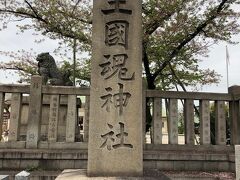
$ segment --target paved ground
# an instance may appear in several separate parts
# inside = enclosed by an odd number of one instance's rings
[[[110,177],[106,178],[106,177],[91,178],[87,178],[86,175],[86,170],[80,170],[81,174],[82,174],[80,180],[90,180],[88,179],[95,180],[233,180],[235,179],[235,175],[234,173],[226,172],[206,172],[186,171],[166,171],[152,170],[148,170],[144,171],[144,177],[126,177],[117,177],[119,178],[114,177]],[[35,172],[31,172],[31,179],[29,180],[53,180],[62,172],[58,171],[33,171]],[[14,180],[14,178],[13,178],[15,174],[19,173],[19,171],[0,171],[0,175],[12,175],[10,179],[9,180],[13,179]],[[75,180],[72,177],[71,180]]]
[[[156,170],[152,169],[154,170],[145,170],[144,172],[144,176],[142,177],[117,177],[119,178],[113,177],[107,177],[109,178],[104,177],[100,177],[90,178],[86,176],[86,170],[82,170],[76,171],[71,174],[71,171],[65,171],[65,173],[62,173],[62,178],[57,178],[57,180],[74,180],[74,176],[76,180],[80,179],[83,180],[133,180],[233,180],[235,179],[235,175],[234,173],[226,172],[207,172],[181,171],[162,171]],[[78,175],[81,174],[80,176]]]
[[[176,180],[199,180],[215,180],[213,179],[220,180],[235,180],[235,175],[234,173],[226,172],[198,172],[190,171],[186,172],[186,171],[181,172],[171,171],[161,171],[162,173],[171,179]]]

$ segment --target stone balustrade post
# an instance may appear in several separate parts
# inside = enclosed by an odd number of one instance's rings
[[[200,103],[200,110],[199,108],[200,116],[200,142],[202,145],[206,145],[207,143],[207,145],[211,144],[210,131],[210,102],[207,100],[201,100]]]
[[[26,144],[27,148],[37,148],[38,146],[38,142],[40,138],[40,126],[42,111],[42,86],[43,78],[40,76],[33,76],[31,80],[30,91],[29,110],[28,119],[27,136],[27,140]]]
[[[236,176],[236,180],[239,180],[240,178],[240,145],[236,145],[235,148],[235,162]]]
[[[0,95],[0,127],[2,127],[3,121],[3,117],[4,107],[5,93],[1,92]],[[0,128],[0,134],[2,134],[2,128]],[[2,138],[3,137],[0,137],[0,141]]]
[[[234,100],[230,102],[229,106],[230,120],[230,124],[231,140],[231,144],[233,145],[240,144],[240,126],[239,128],[240,120],[240,115],[239,111],[240,111],[239,107],[240,95],[240,86],[232,86],[228,88],[228,93],[232,95],[233,99]]]
[[[18,141],[19,139],[20,126],[21,110],[22,98],[22,94],[18,93],[13,93],[11,99],[11,113],[10,118],[9,133],[8,140],[11,141]]]
[[[176,99],[170,99],[169,102],[169,111],[168,128],[168,138],[169,144],[178,144],[178,100]]]
[[[84,110],[84,142],[88,142],[89,134],[89,117],[90,101],[90,97],[88,96],[86,96]]]
[[[142,138],[143,142],[143,148],[145,148],[146,140],[146,119],[147,121],[146,116],[146,94],[147,84],[145,80],[143,78],[142,89],[142,124],[143,138],[142,136],[143,140]]]
[[[186,99],[184,103],[184,111],[185,127],[185,143],[188,144],[194,145],[194,138],[195,134],[194,129],[194,104],[193,100],[189,99]]]
[[[162,99],[160,98],[154,98],[153,105],[153,144],[162,144]]]
[[[75,141],[76,129],[77,131],[76,127],[78,126],[77,123],[77,99],[76,95],[69,95],[68,98],[68,103],[67,116],[66,133],[66,142],[73,142]]]
[[[216,144],[219,145],[226,145],[226,123],[225,110],[224,106],[225,108],[225,102],[223,101],[216,101],[215,104],[215,118],[216,116],[215,125],[215,136]]]

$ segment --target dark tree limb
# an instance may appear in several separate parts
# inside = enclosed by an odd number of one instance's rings
[[[143,49],[143,63],[146,75],[148,85],[148,89],[155,89],[154,81],[152,77],[152,75],[150,71],[150,66],[148,56],[146,50],[146,46],[144,46]]]
[[[177,12],[175,11],[180,11],[182,9],[183,5],[184,4],[189,0],[182,0],[182,2],[178,9],[174,9],[170,12],[169,12],[163,16],[159,12],[159,15],[158,15],[152,20],[147,23],[146,24],[144,28],[145,29],[147,30],[144,33],[145,36],[148,37],[152,34],[159,28],[162,23],[163,25],[163,22],[168,20]],[[146,12],[146,11],[143,7],[143,12],[147,13]],[[148,40],[146,39],[148,38],[144,39],[144,43]]]
[[[83,34],[82,33],[81,37],[76,37],[74,34],[74,33],[66,31],[59,26],[50,26],[50,23],[40,15],[32,5],[26,0],[23,1],[27,4],[28,8],[31,12],[27,12],[18,10],[4,9],[0,9],[0,13],[8,13],[25,18],[29,18],[34,19],[46,25],[47,29],[46,27],[45,33],[55,33],[60,35],[61,36],[73,39],[76,38],[80,40],[80,41],[84,43],[91,44],[91,41]],[[77,18],[76,20],[81,22],[84,23],[91,24],[92,22],[93,21],[87,20],[85,20],[81,18]],[[70,16],[73,18],[76,18],[72,16]]]
[[[211,23],[224,8],[224,5],[230,1],[228,0],[222,0],[222,1],[218,6],[218,7],[213,10],[212,15],[208,18],[202,23],[197,27],[196,27],[195,31],[187,36],[172,52],[167,60],[163,62],[163,63],[160,68],[156,70],[156,71],[152,76],[155,81],[156,78],[169,63],[183,48],[186,44],[187,44],[192,40],[207,27],[207,25]]]
[[[26,0],[24,0],[25,2],[33,13],[34,13],[35,16],[34,17],[39,20],[47,24],[48,22],[41,17],[33,6]]]
[[[187,90],[182,82],[176,73],[170,62],[168,62],[168,65],[170,69],[172,74],[175,78],[177,81],[178,85],[180,85],[184,92],[187,92]],[[199,118],[200,116],[200,115],[199,111],[195,105],[194,106],[195,111],[198,116]]]

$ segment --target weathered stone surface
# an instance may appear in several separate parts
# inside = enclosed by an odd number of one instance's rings
[[[234,99],[234,101],[230,101],[229,103],[230,117],[230,124],[231,140],[231,144],[233,145],[240,144],[240,125],[239,127],[240,122],[240,118],[238,117],[239,112],[239,108],[240,86],[233,86],[228,88],[228,91]]]
[[[146,140],[147,142],[146,135],[146,93],[147,85],[145,80],[143,78],[142,91],[142,127],[143,133],[142,131],[143,140],[142,138],[143,142],[143,148],[145,148]]]
[[[169,102],[169,119],[168,128],[169,144],[178,144],[178,100],[176,99],[170,99]]]
[[[67,142],[52,142],[50,143],[46,141],[42,141],[42,143],[40,140],[39,144],[39,148],[42,149],[87,149],[88,145],[87,143],[83,142],[71,142],[73,143]]]
[[[153,111],[153,144],[162,144],[162,99],[160,98],[154,98]]]
[[[24,141],[9,141],[7,142],[0,142],[0,149],[22,149],[26,147],[26,142]]]
[[[59,111],[58,116],[58,122],[57,141],[65,141],[66,137],[66,123],[67,117],[66,119],[67,114],[67,110],[68,106],[67,107],[68,101],[68,96],[64,95],[60,95],[60,107],[58,107]],[[42,103],[41,124],[40,140],[43,141],[47,141],[48,139],[49,121],[50,113],[51,115],[50,109],[50,105],[51,95],[48,95],[44,94],[43,97]],[[29,97],[23,96],[22,99],[21,110],[20,115],[21,113],[20,133],[20,137],[19,140],[21,141],[25,141],[26,139],[28,121],[29,105]],[[77,103],[76,107],[81,107],[81,101],[78,97],[76,100]],[[71,102],[69,108],[72,109]],[[75,95],[71,95],[69,96],[73,96],[77,97]],[[79,136],[79,131],[78,134]]]
[[[233,99],[231,95],[232,94],[222,93],[218,93],[200,92],[191,92],[175,91],[177,92],[169,91],[149,90],[151,89],[147,90],[146,89],[146,93],[147,97],[160,97],[164,99],[166,98],[175,99],[187,99],[198,100],[196,99],[202,100],[200,99],[204,100],[215,101],[215,100],[226,101],[232,101]],[[1,85],[0,87],[1,89]]]
[[[28,119],[27,138],[27,148],[37,148],[39,139],[40,137],[40,126],[42,107],[42,77],[38,76],[33,76],[31,82],[30,91],[31,97],[30,95],[29,110]]]
[[[20,165],[20,161],[22,160],[18,159],[20,160],[13,159],[15,160],[9,159],[5,160],[3,160],[2,164],[2,168],[5,169],[19,169]]]
[[[89,109],[90,105],[90,97],[88,96],[86,96],[84,110],[84,121],[83,119],[84,124],[83,129],[84,127],[83,131],[84,129],[84,142],[88,142],[89,136],[89,113],[90,107]]]
[[[201,100],[203,101],[200,101],[200,142],[202,145],[205,144],[209,144],[211,143],[210,132],[210,110],[209,101],[205,100]]]
[[[142,147],[142,90],[142,59],[141,38],[142,34],[141,11],[141,0],[137,0],[133,1],[129,0],[104,1],[94,0],[93,16],[93,57],[91,67],[92,71],[91,78],[90,105],[89,146],[88,174],[91,176],[138,176],[142,175],[142,158],[143,154]]]
[[[28,117],[29,109],[28,105],[27,105],[22,102],[21,109],[21,125],[27,125],[28,121]],[[24,96],[23,98],[25,99]]]
[[[218,150],[214,150],[215,146],[211,146],[210,150],[205,149],[198,152],[195,150],[196,146],[191,148],[192,150],[186,148],[185,151],[182,145],[179,145],[172,149],[165,148],[165,150],[161,149],[155,151],[151,150],[144,151],[144,169],[147,170],[153,169],[166,170],[176,170],[181,170],[177,167],[182,168],[182,166],[178,165],[173,166],[174,162],[182,161],[185,165],[185,170],[191,170],[195,171],[202,170],[211,171],[215,170],[222,171],[235,172],[235,164],[234,147],[228,147],[229,151],[225,151],[218,146],[217,147]],[[60,151],[60,144],[58,148],[54,147],[51,149],[0,149],[0,169],[16,169],[20,170],[25,169],[28,167],[39,167],[40,169],[53,170],[58,170],[62,168],[77,169],[87,169],[87,161],[88,157],[86,148],[85,150],[69,148],[69,150],[66,149],[67,143],[66,146],[62,146]],[[77,143],[73,143],[80,147],[81,145]],[[74,163],[68,163],[68,161],[74,161]],[[203,162],[205,165],[203,170]],[[160,145],[161,147],[166,145]]]
[[[35,167],[39,167],[39,160],[35,160],[28,158],[30,159],[24,160],[23,158],[20,162],[20,169],[27,169],[31,167],[34,168]]]
[[[67,114],[66,131],[66,142],[74,142],[75,140],[75,133],[77,129],[75,128],[79,127],[77,125],[77,108],[76,103],[77,105],[76,96],[74,95],[69,95],[68,98],[68,105]]]
[[[58,127],[58,141],[60,142],[65,141],[66,131],[66,121],[67,117],[66,119],[67,113],[67,106],[60,106],[59,108],[59,112]],[[62,100],[62,95],[61,98]]]
[[[235,145],[235,159],[236,173],[236,180],[240,180],[240,145]]]
[[[20,116],[21,110],[21,101],[22,95],[19,93],[14,93],[12,94],[11,107],[10,124],[9,129],[9,133],[8,140],[11,141],[15,141],[19,140],[19,134],[20,120],[21,114]]]
[[[185,131],[185,142],[186,144],[190,144],[193,145],[194,143],[194,135],[195,137],[194,128],[194,104],[193,100],[189,99],[186,99],[184,103],[184,115]]]
[[[59,95],[53,95],[51,96],[50,105],[50,112],[49,117],[48,134],[48,141],[52,142],[56,142],[57,140],[58,123],[59,112],[59,108],[60,102],[59,104],[60,99]]]
[[[85,180],[160,180],[158,179],[165,180],[170,180],[170,178],[162,173],[157,171],[147,171],[143,177],[113,177],[87,177],[86,170],[82,169],[66,169],[68,170],[64,170],[56,179],[57,180],[80,180],[78,179]]]
[[[216,144],[219,145],[226,145],[226,123],[225,106],[225,102],[223,101],[217,101],[216,104],[215,113],[216,111],[215,115],[216,113],[215,130]]]

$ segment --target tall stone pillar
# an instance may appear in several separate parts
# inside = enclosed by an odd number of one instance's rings
[[[40,76],[33,76],[31,79],[30,93],[29,108],[28,117],[27,136],[26,147],[30,149],[33,148],[38,148],[38,144],[40,137],[41,125],[42,105],[42,86],[43,78]]]
[[[141,0],[94,0],[93,15],[93,56],[91,64],[91,80],[90,103],[89,135],[88,158],[88,176],[141,176],[143,169],[142,165],[143,161],[142,138],[142,46]]]

